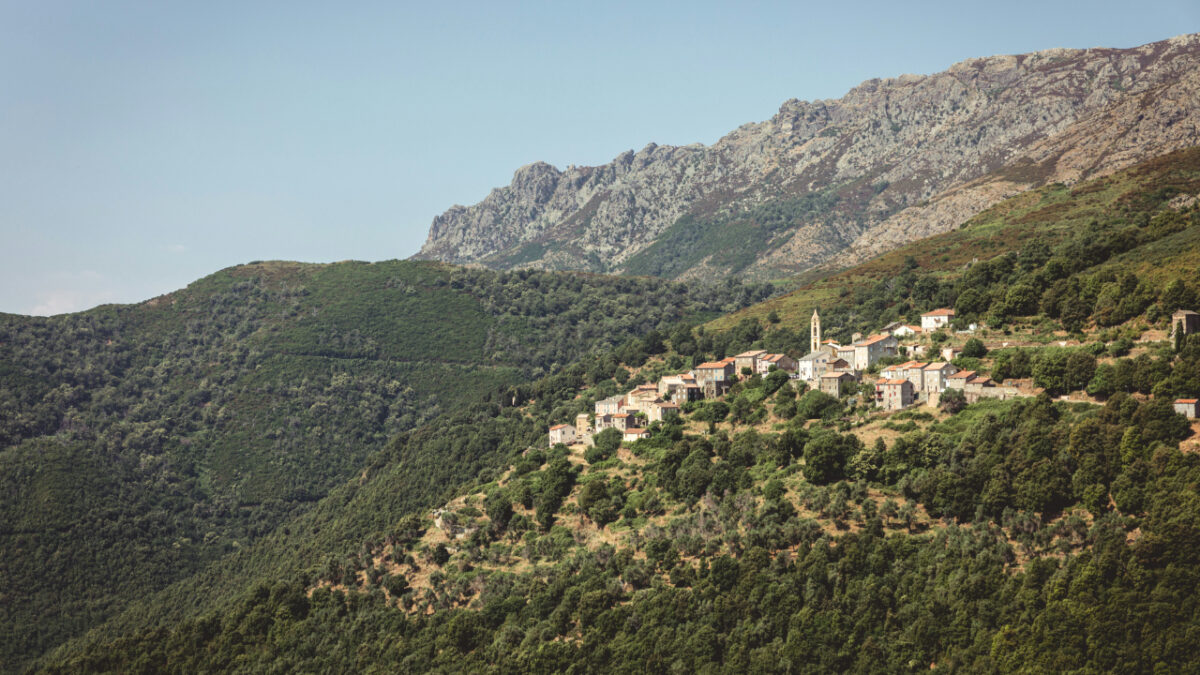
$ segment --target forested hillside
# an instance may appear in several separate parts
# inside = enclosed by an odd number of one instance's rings
[[[145,596],[257,541],[305,511],[364,467],[395,435],[486,400],[512,399],[532,379],[557,372],[592,351],[613,349],[633,336],[708,319],[762,298],[770,289],[730,284],[700,288],[648,280],[551,273],[499,273],[412,262],[350,263],[327,265],[258,263],[227,269],[181,290],[136,306],[113,306],[51,318],[0,316],[0,637],[0,662],[7,670],[113,615],[132,599]],[[471,475],[451,472],[439,478],[414,475],[391,490],[428,494]]]
[[[1185,672],[1195,668],[1192,639],[1200,630],[1200,469],[1194,427],[1170,406],[1174,396],[1200,397],[1200,345],[1165,338],[1169,312],[1198,302],[1190,261],[1197,251],[1197,152],[1189,150],[1107,179],[1024,195],[950,234],[694,329],[681,323],[588,355],[401,433],[356,476],[260,539],[143,599],[87,636],[64,645],[39,664],[52,671],[355,670],[382,668],[405,671],[893,672],[950,668],[967,671]],[[973,403],[949,397],[943,406],[880,414],[857,387],[838,398],[795,387],[777,373],[740,382],[720,401],[683,405],[684,418],[652,426],[652,438],[628,444],[597,436],[596,448],[545,448],[545,429],[643,381],[750,348],[797,353],[808,349],[807,320],[815,303],[837,338],[945,304],[959,308],[958,323],[986,322],[972,346],[955,363],[1003,381],[1022,377],[1046,393],[1022,399]],[[962,344],[964,336],[939,331],[925,345]]]

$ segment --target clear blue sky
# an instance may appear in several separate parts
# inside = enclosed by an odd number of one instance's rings
[[[351,3],[257,2],[0,2],[0,311],[44,314],[83,309],[104,302],[135,302],[168,292],[223,267],[256,259],[375,260],[408,257],[420,247],[432,218],[454,203],[472,204],[511,179],[514,168],[539,159],[558,165],[597,164],[647,144],[710,143],[742,123],[769,118],[786,98],[835,98],[866,78],[939,71],[964,58],[1058,47],[1132,46],[1200,30],[1200,2],[1036,2],[630,3],[374,2]]]

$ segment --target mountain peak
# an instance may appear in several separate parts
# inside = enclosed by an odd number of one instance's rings
[[[846,264],[906,242],[952,228],[1002,198],[1045,183],[1105,174],[1159,154],[1200,143],[1200,35],[1192,34],[1128,49],[1051,49],[1020,55],[995,55],[964,60],[939,73],[866,80],[838,100],[786,100],[767,121],[743,124],[710,146],[647,146],[622,153],[607,165],[559,170],[541,161],[518,169],[510,186],[496,189],[478,205],[450,210],[436,218],[419,257],[502,268],[531,267],[613,271],[681,278],[731,272],[763,278],[792,274],[821,265]]]

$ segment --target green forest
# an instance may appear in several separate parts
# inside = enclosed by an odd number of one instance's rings
[[[130,602],[242,549],[303,512],[366,466],[396,435],[479,401],[500,400],[509,390],[596,351],[608,351],[637,335],[701,321],[761,299],[771,288],[730,283],[701,288],[652,279],[628,279],[564,273],[476,271],[429,263],[350,263],[327,265],[259,263],[224,270],[175,293],[135,306],[113,306],[51,318],[0,316],[0,531],[5,552],[0,577],[6,601],[0,604],[0,664],[18,664],[107,619]]]

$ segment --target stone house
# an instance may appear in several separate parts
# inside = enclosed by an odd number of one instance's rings
[[[1174,402],[1174,408],[1175,412],[1183,415],[1190,419],[1196,419],[1198,416],[1198,404],[1200,404],[1200,400],[1196,399],[1176,399]]]
[[[857,382],[857,378],[851,373],[844,371],[837,371],[823,374],[820,378],[819,387],[821,391],[831,396],[840,397],[847,388]]]
[[[949,325],[955,314],[954,309],[944,308],[940,308],[921,315],[921,328],[923,332],[932,332]]]
[[[702,390],[705,396],[710,398],[723,395],[732,383],[734,378],[734,370],[735,366],[732,359],[728,359],[720,361],[703,363],[693,369],[693,373],[697,384]]]
[[[765,354],[757,360],[757,373],[764,376],[769,373],[772,366],[780,370],[790,373],[795,373],[797,365],[796,361],[784,354]]]
[[[647,404],[645,411],[649,422],[662,421],[671,413],[678,413],[679,409],[679,405],[673,402],[657,399]]]
[[[876,335],[852,344],[853,354],[852,359],[847,359],[856,370],[864,371],[882,358],[897,355],[898,341],[892,335]],[[839,357],[843,358],[839,349]]]
[[[636,424],[634,416],[627,413],[618,413],[611,416],[612,422],[612,426],[623,432],[629,428]]]
[[[949,362],[960,356],[962,351],[961,348],[949,346],[946,346],[941,349],[941,356],[943,360]]]
[[[570,445],[574,443],[576,438],[575,428],[569,425],[563,424],[551,426],[549,430],[549,445],[552,447],[557,444],[561,443],[566,445]]]
[[[625,397],[618,395],[595,402],[594,411],[597,416],[602,415],[614,415],[620,412],[625,405]]]
[[[945,389],[958,389],[965,390],[967,383],[977,378],[975,371],[968,370],[955,373],[946,378]]]
[[[1172,323],[1171,336],[1173,340],[1178,332],[1182,331],[1182,335],[1189,335],[1200,331],[1200,314],[1190,310],[1177,310],[1172,315]]]
[[[626,394],[624,409],[630,411],[645,410],[646,404],[658,398],[658,388],[656,384],[642,384]]]
[[[958,371],[952,364],[943,362],[935,362],[927,365],[923,370],[923,390],[927,395],[941,392],[945,390],[946,386],[947,378]]]
[[[912,382],[906,379],[885,379],[877,382],[876,389],[879,394],[877,398],[884,409],[890,411],[900,410],[913,404],[916,398],[914,386]]]
[[[754,350],[741,353],[734,357],[735,374],[742,374],[746,368],[752,373],[758,372],[758,361],[768,354],[765,350]]]
[[[796,363],[796,373],[800,379],[807,380],[814,380],[829,370],[829,365],[831,358],[830,351],[823,349],[811,352],[800,359]]]
[[[588,434],[590,427],[588,414],[584,413],[581,413],[576,416],[575,423],[575,431],[578,438]]]

